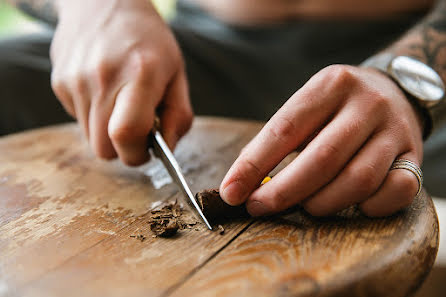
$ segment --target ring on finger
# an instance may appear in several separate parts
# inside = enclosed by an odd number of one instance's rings
[[[400,169],[404,169],[409,171],[415,175],[417,179],[418,183],[418,189],[415,197],[418,197],[422,189],[423,181],[423,175],[421,170],[420,167],[413,162],[405,159],[396,159],[392,164],[389,170]]]

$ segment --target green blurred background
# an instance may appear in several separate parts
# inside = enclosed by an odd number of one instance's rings
[[[27,16],[20,12],[10,5],[4,0],[0,0],[0,37],[4,37],[10,35],[22,33],[28,33],[38,31],[40,28],[39,24],[34,22],[31,18]],[[174,12],[173,6],[174,7],[175,0],[151,0],[156,6],[161,14],[166,18],[170,18]]]

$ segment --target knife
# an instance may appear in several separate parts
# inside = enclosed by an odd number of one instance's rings
[[[173,154],[167,145],[162,135],[159,130],[159,120],[156,118],[154,127],[151,134],[153,146],[153,151],[156,157],[160,158],[163,164],[167,170],[169,174],[180,189],[186,199],[187,204],[191,207],[197,217],[201,219],[206,226],[207,226],[209,230],[212,230],[210,223],[204,215],[201,209],[196,201],[192,192],[187,183],[179,165]]]

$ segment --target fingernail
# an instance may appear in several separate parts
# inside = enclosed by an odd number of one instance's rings
[[[235,181],[233,181],[223,189],[223,190],[220,194],[224,201],[225,200],[228,204],[233,205],[237,205],[241,203],[246,197],[248,193],[247,189],[244,185],[239,182]]]
[[[248,203],[247,208],[248,211],[251,216],[261,216],[265,215],[269,213],[269,211],[264,204],[259,201],[258,201],[255,200]]]

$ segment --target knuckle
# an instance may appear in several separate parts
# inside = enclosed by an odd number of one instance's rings
[[[68,78],[65,79],[69,88],[70,89],[74,92],[78,94],[82,97],[86,95],[88,89],[87,85],[87,81],[84,75],[80,73],[77,73],[72,76]]]
[[[260,166],[256,164],[253,160],[251,160],[245,156],[241,159],[240,159],[238,168],[240,169],[240,172],[246,172],[246,175],[249,176],[256,177],[256,181],[259,177],[264,177],[264,173]]]
[[[64,95],[64,83],[60,79],[53,77],[51,79],[51,87],[54,92],[59,99],[63,100],[65,96]]]
[[[360,192],[361,196],[368,196],[374,192],[378,188],[379,184],[377,173],[375,167],[371,165],[368,166],[364,166],[357,170],[354,181],[356,187],[359,194]]]
[[[356,80],[354,75],[351,70],[350,66],[338,64],[334,64],[336,65],[331,65],[325,68],[325,78],[330,82],[334,84],[334,86],[341,86],[344,88],[352,85]]]
[[[293,139],[297,131],[295,124],[290,120],[288,118],[281,116],[283,117],[279,117],[276,121],[272,121],[271,124],[268,129],[271,135],[277,139],[281,142],[287,141],[289,139]]]
[[[378,115],[376,114],[381,114],[390,110],[391,101],[388,97],[376,92],[374,93],[372,92],[367,99],[368,103],[369,101],[368,107],[368,111],[371,116]]]
[[[413,128],[411,128],[411,125],[408,119],[406,118],[400,118],[398,124],[398,130],[401,135],[409,135],[409,136],[413,134]]]
[[[354,168],[346,169],[347,179],[352,180],[352,186],[354,189],[356,194],[361,197],[367,197],[374,193],[379,186],[380,183],[375,166],[371,165],[366,165],[359,168]]]
[[[138,50],[133,53],[133,63],[132,67],[137,75],[137,76],[142,77],[146,77],[151,76],[156,69],[158,69],[158,66],[160,62],[158,57],[154,54],[147,54],[142,52]]]
[[[109,129],[108,133],[110,138],[113,141],[117,143],[125,143],[132,142],[136,139],[140,138],[141,137],[145,137],[148,132],[144,129],[141,128],[141,125],[137,125],[136,123],[123,123],[118,126],[109,128]]]
[[[55,67],[51,73],[51,79],[50,77],[51,87],[54,89],[52,90],[57,90],[62,89],[64,85],[64,81],[60,72],[57,68],[56,69]]]
[[[380,141],[378,150],[379,154],[378,155],[383,159],[392,159],[392,158],[395,154],[396,147],[395,142],[393,138],[385,138],[387,139],[383,139]]]
[[[65,108],[69,105],[71,100],[70,95],[63,81],[59,79],[52,76],[51,81],[51,87],[55,95],[58,99],[65,107]],[[69,110],[66,111],[70,112]]]
[[[93,69],[89,71],[90,75],[89,76],[95,81],[97,86],[101,91],[107,89],[107,88],[110,84],[114,74],[112,65],[109,62],[105,61],[101,61]]]
[[[287,199],[285,194],[280,191],[277,190],[272,193],[272,196],[274,198],[269,200],[269,205],[268,205],[271,212],[277,212],[282,211],[287,205],[287,201],[290,199]]]
[[[313,157],[313,163],[314,163],[316,167],[324,168],[325,167],[331,163],[333,164],[337,164],[341,154],[341,150],[335,146],[331,144],[327,143],[323,144],[318,144],[314,150]]]

